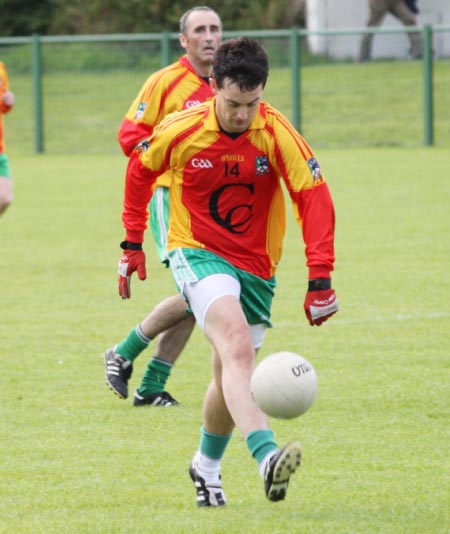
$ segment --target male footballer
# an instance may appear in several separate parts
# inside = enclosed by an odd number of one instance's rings
[[[11,173],[8,156],[6,155],[3,131],[3,114],[10,112],[14,105],[15,101],[14,93],[9,89],[9,81],[6,67],[4,63],[0,62],[0,215],[4,212],[11,203],[13,198],[12,191],[12,184]]]
[[[266,416],[251,397],[250,384],[257,349],[262,345],[266,328],[271,326],[271,306],[276,284],[276,272],[281,256],[285,225],[285,209],[282,182],[289,193],[305,246],[308,277],[304,309],[309,324],[318,326],[338,311],[338,303],[331,285],[331,273],[334,267],[334,207],[328,186],[316,157],[306,142],[284,115],[261,99],[268,75],[268,57],[261,45],[254,39],[240,38],[224,42],[214,56],[212,87],[216,97],[209,102],[171,115],[161,122],[150,138],[137,147],[130,157],[127,170],[122,218],[126,232],[125,240],[134,246],[127,273],[145,272],[145,257],[142,248],[147,217],[147,205],[160,176],[164,176],[170,199],[168,246],[170,267],[180,293],[192,310],[198,324],[211,344],[213,351],[213,378],[204,396],[203,419],[199,447],[191,463],[189,473],[195,488],[198,505],[202,507],[222,507],[226,501],[220,470],[222,460],[234,427],[238,429],[258,467],[268,500],[277,501],[285,499],[290,478],[300,464],[301,450],[296,440],[279,449]]]
[[[194,107],[213,97],[210,81],[213,56],[222,39],[222,23],[218,14],[206,5],[190,8],[181,18],[179,40],[186,53],[173,64],[151,75],[146,81],[122,122],[118,136],[124,155],[129,156],[140,141],[150,136],[159,122],[169,113]],[[128,397],[128,384],[135,359],[146,349],[153,338],[160,334],[154,356],[149,362],[145,373],[134,395],[133,405],[169,407],[179,403],[164,389],[173,365],[180,355],[194,328],[195,320],[180,295],[176,294],[161,301],[142,322],[131,330],[124,339],[105,353],[106,381],[113,391],[121,398]],[[168,193],[166,187],[157,187],[150,206],[151,226],[160,260],[168,266],[167,247],[168,217]],[[119,293],[122,298],[127,299],[131,296],[129,271],[135,244],[126,240],[121,243],[125,255],[119,265]],[[139,274],[142,280],[147,275],[142,270]]]

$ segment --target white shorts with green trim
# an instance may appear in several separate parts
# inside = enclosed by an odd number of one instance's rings
[[[169,253],[170,265],[174,277],[180,292],[186,299],[196,318],[198,324],[203,330],[207,312],[212,303],[219,298],[226,295],[235,296],[239,301],[251,329],[255,348],[261,346],[266,326],[271,328],[270,312],[276,281],[274,277],[269,280],[265,280],[253,274],[238,268],[222,257],[210,251],[199,249],[178,248]]]

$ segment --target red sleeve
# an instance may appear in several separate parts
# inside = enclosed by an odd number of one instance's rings
[[[123,225],[126,230],[125,240],[136,243],[142,243],[144,240],[144,232],[147,227],[148,213],[148,204],[152,195],[152,186],[156,180],[157,174],[152,172],[141,163],[141,150],[134,150],[129,159],[126,173],[124,199],[122,218]]]
[[[303,236],[307,261],[306,263],[309,269],[309,279],[324,278],[330,278],[330,273],[333,269],[335,260],[334,247],[335,215],[333,202],[326,182],[323,182],[310,189],[305,189],[300,191],[297,198],[297,205],[302,223]]]
[[[120,127],[118,134],[118,140],[125,155],[129,157],[134,149],[138,144],[138,143],[147,138],[152,134],[153,128],[149,125],[142,122],[136,123],[126,118],[125,117]]]

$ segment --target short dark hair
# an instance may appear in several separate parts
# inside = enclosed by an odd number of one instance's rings
[[[254,89],[260,85],[265,86],[268,77],[269,65],[268,56],[261,44],[254,39],[246,37],[238,38],[225,41],[218,49],[215,54],[213,62],[213,74],[218,88],[222,88],[224,79],[228,78],[238,85],[241,90],[250,91]]]
[[[186,11],[181,17],[179,23],[180,33],[184,35],[186,35],[186,30],[187,20],[191,13],[199,11],[208,11],[213,13],[216,14],[220,22],[221,27],[222,29],[222,22],[220,18],[220,17],[215,10],[207,6],[196,6]]]

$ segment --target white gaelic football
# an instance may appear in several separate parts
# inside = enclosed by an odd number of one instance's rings
[[[251,383],[251,392],[256,403],[267,415],[281,419],[290,419],[299,416],[307,411],[315,401],[318,390],[317,375],[312,365],[306,359],[299,355],[291,352],[283,351],[268,356],[259,363],[252,374]]]

